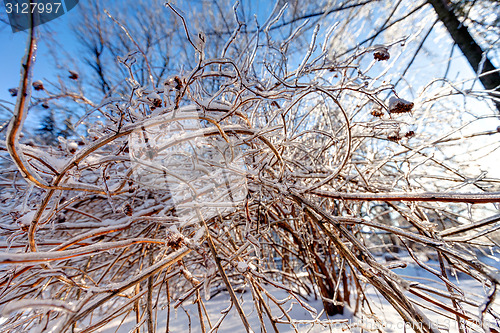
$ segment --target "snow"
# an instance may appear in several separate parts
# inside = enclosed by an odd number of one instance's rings
[[[237,267],[238,271],[242,272],[242,273],[246,271],[248,268],[248,264],[244,262],[238,262]]]
[[[25,214],[19,218],[17,222],[21,224],[22,225],[29,226],[32,221],[36,213],[36,211],[34,210]]]
[[[290,310],[288,314],[292,320],[293,325],[286,323],[287,319],[271,301],[267,302],[278,323],[277,327],[280,332],[312,332],[348,332],[357,333],[375,331],[379,329],[387,333],[414,332],[410,324],[405,322],[391,305],[372,287],[366,287],[366,296],[374,313],[358,312],[355,316],[351,307],[345,307],[344,314],[331,317],[324,314],[322,301],[311,296],[304,301],[311,307],[310,312],[301,306],[297,300],[290,298],[287,292],[274,286],[264,284],[263,287],[279,302],[283,301],[282,309]],[[169,326],[170,332],[188,332],[190,326],[192,333],[201,332],[198,314],[198,308],[192,296],[174,310],[175,299],[171,304]],[[408,263],[406,267],[395,269],[394,272],[412,281],[412,285],[419,283],[428,287],[441,287],[440,282],[431,274],[412,263],[410,258],[400,258],[401,261]],[[230,297],[226,291],[222,291],[211,297],[209,301],[204,301],[212,326],[220,319],[230,304]],[[251,327],[254,332],[259,332],[261,324],[255,309],[251,290],[247,285],[237,296]],[[464,290],[472,300],[480,301],[486,294],[482,284],[462,274],[449,277]],[[131,332],[136,326],[135,317],[132,313],[124,319],[122,315],[110,322],[98,332],[104,333],[120,332]],[[424,311],[430,324],[444,332],[455,333],[459,332],[454,318],[446,318],[430,311]],[[217,332],[225,333],[244,332],[244,329],[239,316],[233,305]],[[160,297],[160,304],[156,316],[157,330],[163,332],[166,328],[168,310],[165,299]],[[273,331],[270,321],[264,313],[263,319],[269,333]],[[250,266],[244,262],[238,262],[237,267],[239,271],[247,270]],[[407,292],[407,296],[416,301],[424,303],[416,298]],[[493,306],[494,311],[500,309],[498,301]],[[433,266],[439,264],[430,260],[427,264]],[[205,324],[209,333],[208,323],[204,314]],[[480,329],[480,327],[471,325],[472,329]],[[446,299],[435,297],[446,303]],[[318,315],[314,315],[312,311],[316,311]],[[467,309],[468,305],[461,303]]]
[[[192,303],[189,299],[176,309],[171,308],[169,329],[170,327],[170,332],[188,332],[189,323],[191,325],[191,332],[201,332],[199,321],[197,305]],[[312,325],[310,321],[316,319],[309,312],[304,309],[295,300],[289,300],[282,307],[288,309],[291,307],[289,314],[299,332],[305,332],[311,329],[309,332],[324,332],[326,327],[318,323]],[[230,299],[227,293],[223,292],[213,297],[205,303],[212,325],[222,316],[221,312],[227,309]],[[250,325],[254,332],[259,332],[260,322],[257,314],[254,309],[254,304],[251,293],[247,288],[245,292],[237,294],[244,312],[248,318]],[[244,330],[239,316],[233,306],[226,318],[223,321],[218,332],[227,333],[243,332]],[[121,332],[130,332],[135,326],[135,319],[133,315],[129,315],[120,326],[123,317],[117,318],[104,327],[100,332],[104,333]],[[328,318],[323,314],[317,319],[326,320],[331,320],[330,324],[334,329],[337,325],[340,330],[345,324],[349,322],[350,311],[346,316],[336,316],[332,318]],[[157,331],[165,331],[167,316],[167,307],[157,312]],[[284,291],[271,287],[272,295],[278,299],[286,299],[288,295]],[[293,328],[288,324],[276,324],[280,332],[294,332]],[[309,303],[321,314],[322,304],[320,300],[313,300]],[[264,322],[267,328],[272,331],[270,320],[264,316]],[[277,308],[270,304],[274,314],[278,315]],[[205,317],[205,324],[209,332],[208,325]],[[280,320],[286,320],[286,317]]]

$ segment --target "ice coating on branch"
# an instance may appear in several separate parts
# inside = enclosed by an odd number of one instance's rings
[[[20,300],[8,302],[5,306],[2,312],[2,316],[8,316],[11,312],[21,310],[26,310],[34,308],[38,309],[41,308],[47,308],[52,311],[58,311],[73,312],[75,311],[73,306],[67,302],[59,300],[51,299],[46,300],[40,299],[27,299],[23,300]]]
[[[207,99],[202,100],[200,104],[204,107],[208,109],[216,109],[220,110],[229,111],[231,110],[231,105],[227,104],[229,103],[224,103],[220,101],[215,100],[211,98],[207,98]]]
[[[61,156],[56,155],[52,155],[41,149],[34,148],[31,146],[25,145],[21,145],[24,151],[36,156],[41,160],[42,160],[57,170],[60,170],[65,167],[67,162],[68,162],[68,159],[64,158]]]

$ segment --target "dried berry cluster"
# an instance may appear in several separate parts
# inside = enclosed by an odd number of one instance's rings
[[[403,137],[399,132],[393,132],[387,136],[387,139],[394,142],[399,142]],[[415,132],[411,130],[404,134],[404,137],[408,138],[410,138],[414,136],[415,134]]]
[[[374,109],[371,111],[371,115],[375,116],[376,117],[382,117],[384,113],[383,112],[381,109]]]
[[[407,101],[403,99],[394,97],[390,97],[392,98],[389,101],[389,112],[392,113],[398,114],[399,113],[406,113],[411,112],[414,106],[414,103],[412,102]]]
[[[380,61],[385,61],[389,59],[390,57],[390,53],[389,53],[387,48],[383,47],[378,49],[373,53],[373,55],[375,60]]]
[[[184,239],[183,238],[182,234],[181,234],[177,231],[168,230],[166,233],[165,241],[166,245],[170,247],[175,250],[179,249],[183,244]]]
[[[133,210],[132,206],[128,203],[124,206],[123,210],[124,212],[127,216],[132,216],[133,214]]]

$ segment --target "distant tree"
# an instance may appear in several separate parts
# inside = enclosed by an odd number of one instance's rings
[[[434,0],[409,2],[405,1],[328,1],[320,2],[295,0],[287,3],[289,9],[269,30],[268,35],[276,32],[289,34],[302,25],[293,45],[287,44],[287,51],[290,56],[308,47],[309,39],[315,24],[338,25],[330,40],[332,57],[338,57],[360,46],[382,43],[395,35],[409,34],[405,27],[414,26],[429,27],[428,31],[413,37],[420,45],[412,56],[408,56],[400,62],[398,67],[405,74],[415,62],[428,38],[435,29],[436,23],[431,21],[430,11],[436,12],[438,21],[443,23],[454,42],[460,49],[475,72],[480,71],[480,81],[498,108],[498,90],[500,75],[489,56],[499,57],[497,42],[500,35],[497,23],[499,3],[491,0],[465,1]],[[193,53],[185,47],[182,32],[177,24],[178,19],[158,4],[143,2],[126,1],[110,8],[110,13],[120,22],[132,21],[127,26],[128,31],[135,41],[118,36],[121,28],[107,17],[103,10],[106,5],[105,0],[93,0],[81,6],[81,19],[73,27],[84,49],[84,61],[92,70],[99,84],[94,86],[105,94],[113,87],[117,88],[117,75],[110,74],[124,71],[115,61],[118,57],[138,49],[149,57],[151,75],[157,78],[165,78],[180,69],[175,67],[179,58],[188,60]],[[225,0],[212,3],[198,2],[183,4],[181,8],[195,18],[191,26],[210,37],[205,44],[207,53],[220,55],[228,38],[236,27],[240,37],[227,52],[237,51],[249,43],[245,38],[255,31],[247,27],[251,20],[252,5],[245,1],[236,9],[241,20],[238,27],[226,17],[232,15],[232,1]],[[148,80],[148,71],[142,70],[136,78],[141,85]],[[357,26],[366,27],[358,33],[361,38],[345,32]],[[448,54],[440,54],[439,58],[445,61]],[[399,76],[393,83],[401,81]],[[256,9],[263,4],[256,3]],[[140,48],[136,49],[135,42]]]
[[[66,117],[63,122],[63,128],[58,130],[58,136],[60,136],[64,138],[68,138],[76,135],[76,132],[74,131],[72,119],[71,115],[67,117]]]
[[[51,109],[46,111],[46,113],[43,117],[39,127],[36,132],[36,136],[42,140],[46,144],[55,144],[58,134],[58,128],[56,122],[54,110]]]
[[[454,2],[446,0],[428,0],[428,3],[432,5],[439,19],[444,25],[455,43],[460,49],[475,72],[479,74],[479,78],[485,89],[489,90],[497,109],[500,113],[500,70],[495,67],[490,59],[487,52],[497,44],[500,39],[500,30],[498,29],[500,20],[500,3],[497,1],[464,1],[462,0]],[[482,35],[483,49],[473,36],[468,27],[469,24],[473,25],[475,32]],[[480,7],[475,15],[476,19],[469,16],[474,10]],[[488,20],[486,16],[491,16],[494,18]]]

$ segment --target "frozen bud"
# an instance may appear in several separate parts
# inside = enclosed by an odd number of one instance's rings
[[[44,90],[44,87],[42,81],[38,80],[38,81],[33,82],[32,87],[33,85],[33,88],[37,91]]]
[[[401,139],[402,138],[399,132],[398,131],[394,131],[390,133],[389,133],[387,137],[388,140],[395,142],[399,142]]]
[[[182,234],[177,230],[178,229],[174,227],[169,230],[167,230],[165,240],[166,245],[170,247],[174,250],[176,250],[180,248],[183,244],[184,238]]]
[[[123,212],[128,216],[132,216],[133,214],[133,210],[132,206],[128,203],[123,207]]]
[[[409,138],[414,136],[415,134],[415,132],[411,130],[409,131],[405,134],[405,137]]]
[[[48,109],[49,107],[48,103],[45,102],[40,105],[45,109]]]
[[[73,141],[72,142],[68,142],[66,146],[69,153],[74,154],[76,151],[78,147],[78,143],[77,143]]]
[[[400,98],[396,98],[394,96],[390,98],[389,103],[389,112],[392,113],[406,113],[411,112],[414,106],[414,103],[405,100]]]
[[[390,58],[390,54],[387,48],[385,47],[380,47],[376,49],[373,54],[374,55],[374,59],[378,61],[385,61],[389,59]]]
[[[237,268],[240,273],[242,273],[246,272],[249,268],[248,264],[244,262],[240,261],[239,263],[238,261]]]
[[[13,97],[17,96],[18,92],[18,89],[16,88],[12,88],[8,89],[8,90],[12,97]]]
[[[68,70],[68,71],[70,74],[69,78],[73,80],[77,80],[79,78],[79,74],[75,71],[71,70]]]
[[[382,117],[384,113],[383,112],[380,108],[376,108],[371,111],[371,115],[372,115],[376,117]]]
[[[148,101],[151,102],[154,108],[158,108],[162,106],[162,100],[160,96],[155,92],[151,92],[147,97]]]

